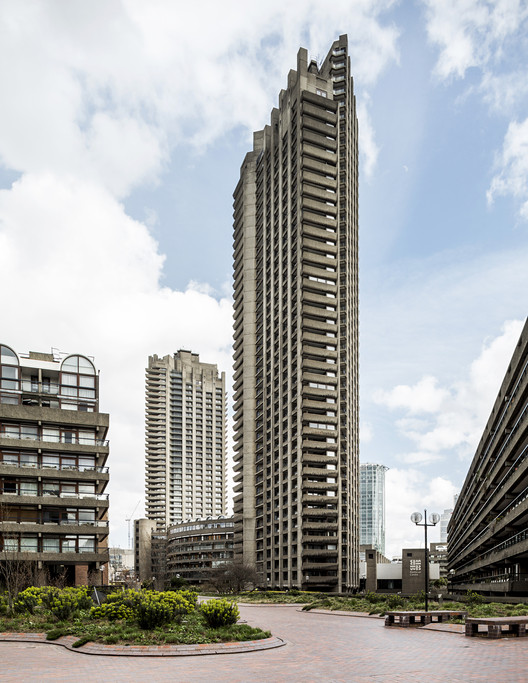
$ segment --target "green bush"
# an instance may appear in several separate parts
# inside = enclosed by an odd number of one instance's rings
[[[484,602],[484,597],[480,594],[474,591],[468,590],[466,594],[466,601],[469,606],[472,607],[480,605]]]
[[[140,628],[150,630],[170,622],[173,616],[173,611],[168,601],[164,601],[151,595],[144,595],[136,607],[136,616]]]
[[[379,595],[371,591],[369,591],[365,594],[365,598],[368,602],[372,603],[376,603],[383,602],[385,598],[381,595]]]
[[[224,599],[217,599],[215,600],[211,600],[201,605],[201,610],[208,625],[212,628],[217,628],[234,624],[236,623],[239,617],[239,612],[238,607],[235,602],[230,602]]]
[[[77,609],[82,610],[86,610],[90,609],[93,605],[93,601],[90,595],[90,590],[86,585],[81,587],[68,587],[62,590],[64,593],[70,596],[75,603]]]
[[[194,611],[197,600],[197,595],[190,591],[175,592],[169,591],[168,592],[160,593],[158,599],[164,604],[168,606],[171,612],[171,621],[176,620],[181,620],[181,617]]]
[[[77,610],[78,610],[76,596],[65,591],[60,592],[50,600],[50,606],[49,608],[52,615],[60,621],[64,621],[70,619]]]
[[[74,648],[78,648],[91,641],[93,637],[89,636],[83,636],[72,644],[73,649]]]
[[[59,596],[61,592],[58,588],[49,586],[40,589],[40,597],[41,603],[46,609],[50,610],[53,600]]]
[[[188,588],[189,582],[185,578],[177,576],[172,576],[169,582],[170,588],[172,590],[179,590]]]
[[[113,592],[108,594],[106,598],[106,603],[114,603],[121,604],[127,607],[129,607],[135,610],[141,600],[143,595],[149,594],[153,591],[139,591],[131,589],[124,589],[122,590]]]
[[[194,609],[196,609],[198,605],[198,595],[196,591],[192,589],[182,590],[178,591],[178,594],[193,606]]]
[[[110,621],[125,620],[130,620],[134,618],[135,614],[133,609],[122,604],[115,602],[110,603],[106,602],[99,606],[91,608],[90,615],[93,619],[106,619]]]
[[[16,613],[21,614],[27,613],[30,614],[34,614],[35,609],[41,601],[40,596],[40,589],[35,587],[29,587],[26,589],[18,593],[17,597],[13,604],[14,609]]]
[[[387,597],[386,601],[386,605],[388,610],[394,610],[401,607],[405,604],[405,600],[400,595],[392,594]]]

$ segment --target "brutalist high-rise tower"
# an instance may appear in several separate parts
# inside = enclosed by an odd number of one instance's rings
[[[226,511],[225,450],[225,418],[226,414],[225,373],[219,374],[216,365],[200,362],[199,355],[181,349],[177,353],[160,358],[156,355],[150,356],[146,376],[146,517],[155,521],[159,530],[186,519],[223,515]]]
[[[306,49],[299,49],[296,71],[289,72],[287,89],[279,94],[279,107],[271,112],[271,124],[254,134],[253,150],[246,155],[234,196],[234,268],[235,555],[256,566],[264,585],[342,591],[358,586],[358,128],[346,36],[341,36],[333,45],[321,66],[309,60]]]

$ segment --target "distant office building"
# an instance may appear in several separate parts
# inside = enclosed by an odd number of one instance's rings
[[[341,592],[359,586],[358,307],[358,129],[347,37],[339,37],[320,66],[301,48],[298,53],[296,71],[289,72],[287,88],[280,92],[278,108],[272,110],[270,124],[254,134],[253,149],[245,157],[234,196],[234,282],[235,556],[256,568],[263,585]]]
[[[453,573],[451,582],[454,590],[464,592],[468,589],[486,594],[517,595],[528,596],[528,534],[527,525],[528,497],[528,419],[528,320],[521,334],[455,507],[448,528],[448,569]]]
[[[0,345],[0,562],[7,563],[26,559],[34,569],[33,582],[44,583],[59,577],[71,585],[107,583],[108,577],[108,495],[105,491],[109,478],[106,462],[109,452],[107,437],[109,415],[99,412],[99,377],[92,360],[84,355],[58,355],[43,353],[18,354],[7,345]]]
[[[360,464],[360,493],[359,497],[360,515],[360,545],[371,546],[384,556],[385,552],[385,472],[389,469],[382,464]]]
[[[219,517],[200,520],[189,520],[170,527],[167,536],[167,572],[169,577],[179,577],[185,579],[193,584],[200,584],[207,583],[211,570],[233,560],[233,539],[234,523],[232,517]]]
[[[160,358],[156,355],[150,356],[146,376],[146,517],[156,521],[158,529],[162,530],[184,519],[226,514],[226,483],[225,430],[226,412],[225,373],[219,374],[216,365],[200,362],[198,354],[181,350],[174,354]]]
[[[429,543],[429,562],[439,565],[440,574],[440,578],[447,578],[448,573],[447,568],[447,544],[442,542],[438,543]]]
[[[134,549],[115,547],[109,547],[109,561],[110,565],[109,578],[109,583],[120,582],[124,582],[128,583],[134,580]]]

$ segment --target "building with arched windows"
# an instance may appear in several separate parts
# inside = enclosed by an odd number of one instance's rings
[[[86,356],[39,353],[18,354],[8,346],[0,344],[0,568],[19,566],[33,573],[32,582],[45,583],[59,577],[71,585],[106,583],[108,570],[108,495],[105,491],[109,477],[106,463],[109,451],[107,436],[109,416],[99,412],[99,377],[92,360]]]

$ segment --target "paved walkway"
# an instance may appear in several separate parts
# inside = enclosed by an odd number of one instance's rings
[[[381,618],[341,618],[334,614],[297,611],[299,607],[292,605],[283,607],[241,606],[241,617],[250,624],[271,630],[274,635],[286,641],[286,646],[270,650],[199,657],[110,657],[97,655],[85,656],[51,644],[0,642],[0,680],[4,683],[69,681],[79,677],[86,683],[95,681],[160,682],[170,681],[174,683],[228,681],[232,683],[333,682],[390,683],[404,682],[422,683],[483,681],[507,683],[527,680],[528,662],[528,639],[505,639],[490,641],[418,628],[385,628]]]

